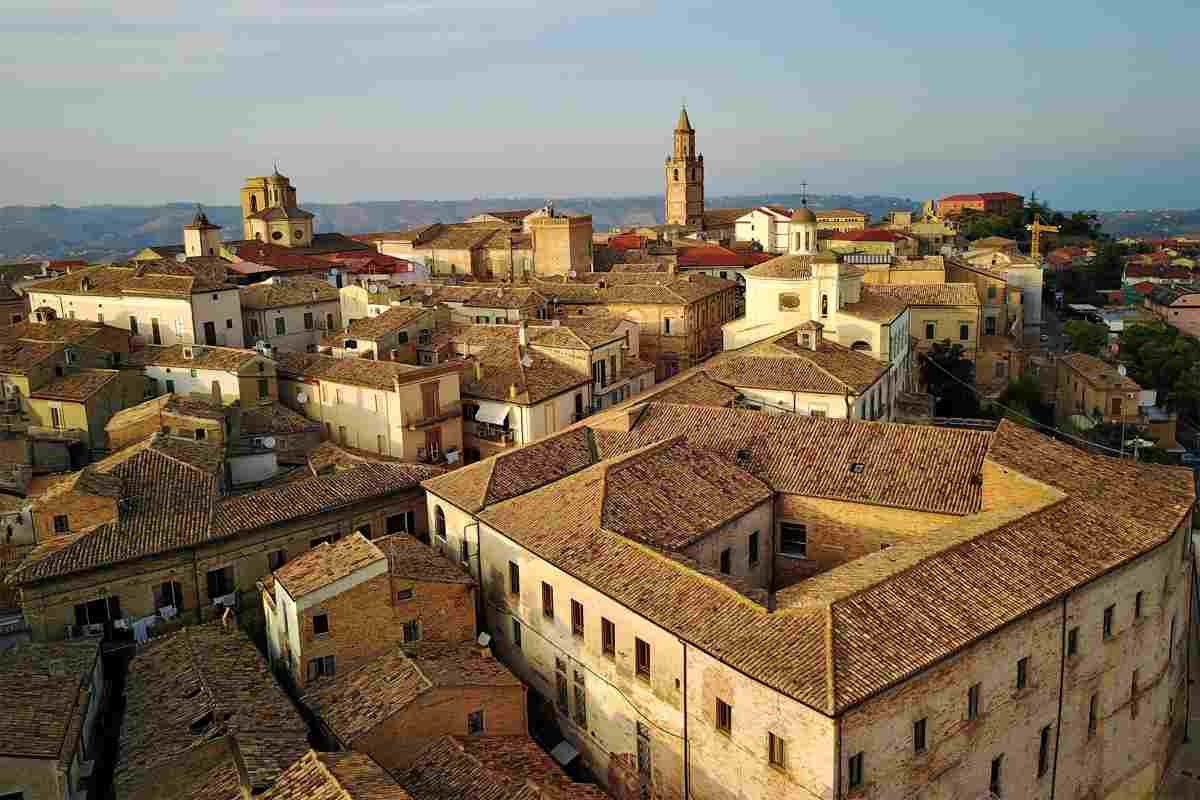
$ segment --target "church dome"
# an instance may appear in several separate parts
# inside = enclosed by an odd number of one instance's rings
[[[802,207],[795,210],[791,217],[791,222],[810,223],[816,223],[816,219],[815,215],[810,209],[803,205]]]

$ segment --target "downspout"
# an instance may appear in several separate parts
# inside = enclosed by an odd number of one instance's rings
[[[1061,730],[1063,718],[1063,701],[1065,685],[1066,646],[1067,630],[1067,601],[1069,594],[1062,600],[1062,615],[1060,645],[1060,683],[1058,697],[1058,709],[1055,734],[1055,750],[1052,771],[1050,800],[1054,800],[1056,789],[1057,766],[1061,736]]]
[[[834,780],[835,788],[834,797],[841,800],[843,794],[842,789],[841,776],[842,724],[842,718],[839,716],[835,718],[835,763]]]
[[[684,759],[684,800],[690,800],[690,742],[688,736],[688,680],[687,657],[687,643],[681,640],[683,647],[683,737]]]
[[[482,577],[482,561],[481,557],[482,539],[480,532],[480,525],[478,521],[473,521],[463,527],[463,536],[468,548],[468,554],[470,558],[470,547],[466,531],[474,526],[476,534],[476,545],[475,554],[477,577],[477,587],[475,601],[477,619],[476,624],[477,633],[483,631],[486,626],[485,614],[486,610],[483,604],[484,589]]]
[[[1184,743],[1188,743],[1190,739],[1190,702],[1191,692],[1189,688],[1191,681],[1190,665],[1191,637],[1185,635],[1185,724]],[[1193,605],[1191,601],[1198,591],[1194,552],[1192,559],[1192,591],[1189,596],[1188,613],[1188,627],[1191,628],[1193,617]],[[1191,537],[1190,529],[1184,535]]]

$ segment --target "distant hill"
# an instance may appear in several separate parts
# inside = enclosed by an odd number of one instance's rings
[[[9,206],[0,208],[0,262],[65,258],[79,258],[96,261],[122,258],[148,245],[181,243],[183,227],[195,214],[195,204],[182,202],[156,206],[91,206],[76,208],[57,206]],[[302,203],[316,215],[317,231],[337,231],[349,234],[408,228],[437,221],[456,222],[483,211],[541,207],[545,198],[516,197],[457,201],[386,201],[338,204]],[[625,226],[661,224],[664,200],[659,196],[561,198],[554,201],[557,208],[592,215],[596,231]],[[913,208],[913,202],[906,198],[879,196],[824,195],[809,198],[813,208],[851,207],[869,214],[878,221],[888,210]],[[708,197],[708,208],[754,206],[770,202],[790,207],[801,204],[799,194]],[[223,227],[226,239],[241,238],[241,212],[238,206],[205,206],[209,220]]]
[[[1161,210],[1143,210],[1108,212],[1102,212],[1098,214],[1104,232],[1117,238],[1132,236],[1159,238],[1168,238],[1172,236],[1187,235],[1196,236],[1200,235],[1200,209],[1184,210],[1165,209]]]

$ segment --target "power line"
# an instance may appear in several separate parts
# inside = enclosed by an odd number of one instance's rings
[[[1018,418],[1026,421],[1040,429],[1046,429],[1068,439],[1115,454],[1122,458],[1126,455],[1123,450],[1119,450],[1081,438],[1060,430],[1056,427],[1044,424],[995,400],[985,401],[993,404]],[[976,396],[977,400],[983,401],[976,387],[961,380],[931,358],[926,358],[925,362],[937,368],[952,380],[968,389]]]

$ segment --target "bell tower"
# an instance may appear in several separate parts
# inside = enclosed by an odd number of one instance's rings
[[[695,132],[690,123],[685,106],[681,108],[674,134],[673,154],[667,157],[665,165],[666,192],[665,207],[665,223],[702,227],[704,206],[704,173],[703,156],[696,153]]]

